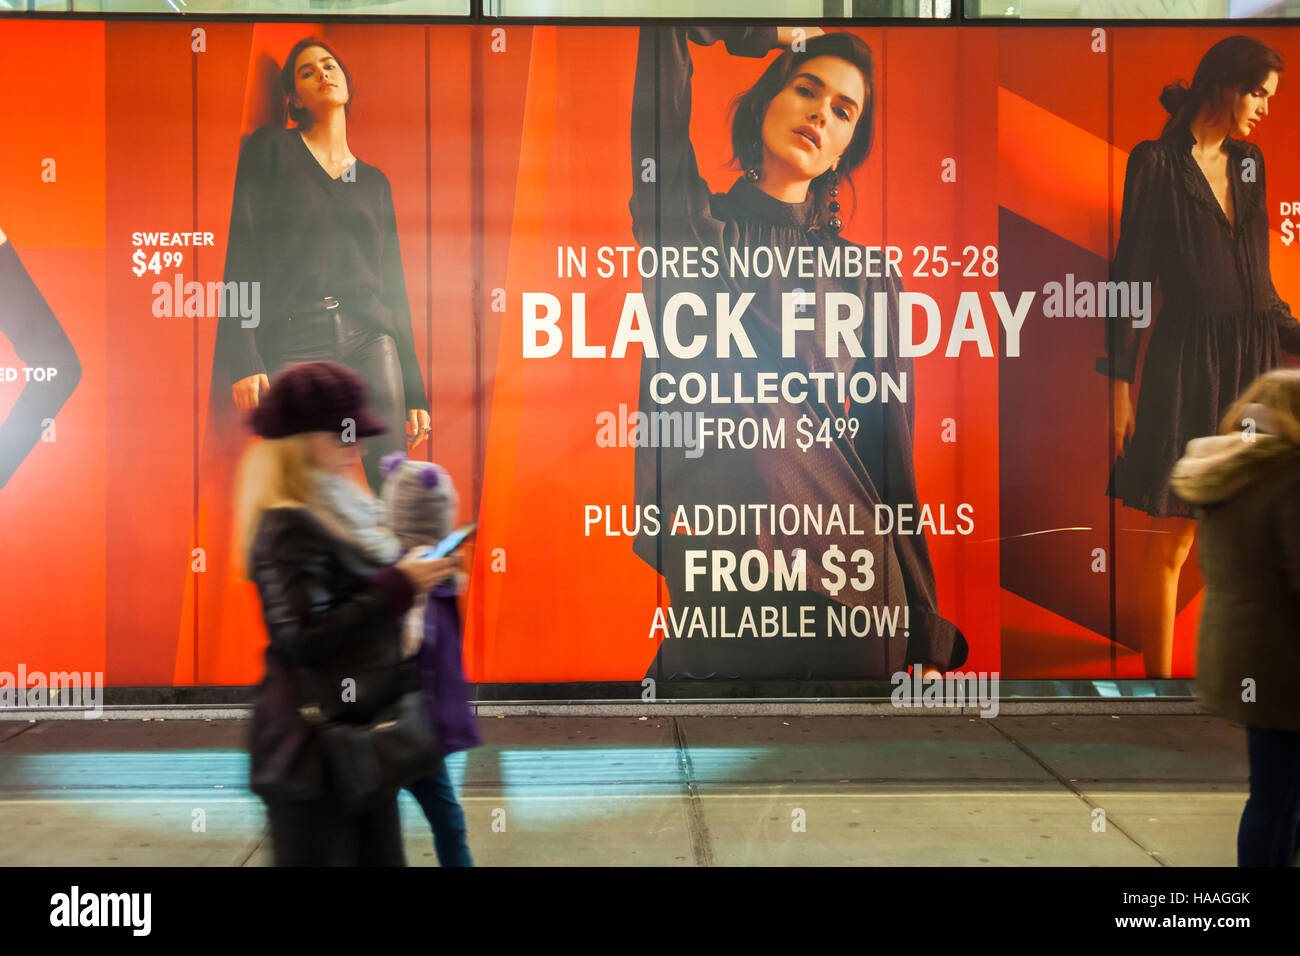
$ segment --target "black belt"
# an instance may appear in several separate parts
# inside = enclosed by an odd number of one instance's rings
[[[296,318],[302,319],[330,313],[338,310],[341,306],[340,300],[332,296],[327,296],[319,300],[305,303],[292,311],[287,320],[292,321]]]

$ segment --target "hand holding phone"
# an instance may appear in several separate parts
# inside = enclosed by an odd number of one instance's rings
[[[406,576],[414,592],[418,594],[426,592],[431,588],[441,584],[456,574],[458,562],[455,558],[423,559],[412,552],[405,556],[396,564],[396,568]]]
[[[450,554],[474,533],[476,529],[476,523],[472,522],[455,530],[433,546],[427,546],[416,551],[415,556],[422,560],[434,560],[445,557]]]

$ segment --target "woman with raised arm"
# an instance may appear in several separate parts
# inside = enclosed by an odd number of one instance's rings
[[[693,358],[660,346],[642,362],[640,409],[697,422],[697,414],[761,432],[785,429],[785,448],[637,447],[635,501],[660,508],[659,533],[644,523],[633,547],[665,577],[674,615],[701,613],[709,634],[665,638],[649,674],[669,678],[886,678],[916,663],[929,674],[962,665],[968,650],[961,632],[939,614],[933,570],[923,535],[875,535],[874,506],[916,505],[911,360],[898,357],[897,318],[898,277],[740,277],[730,266],[730,254],[766,246],[783,254],[800,246],[841,253],[850,243],[839,236],[842,191],[871,150],[876,93],[871,50],[853,34],[780,27],[642,27],[640,33],[632,119],[632,230],[641,247],[712,249],[721,267],[691,279],[647,278],[643,287],[655,322],[674,295],[693,292],[710,310],[725,292],[733,305],[752,292],[741,320],[750,348],[719,340],[711,319],[679,310],[676,338],[703,346]],[[756,58],[784,50],[735,102],[730,136],[735,159],[744,172],[726,193],[713,193],[699,172],[691,140],[691,43],[708,46],[720,39],[735,56]],[[872,401],[839,398],[834,387],[782,395],[774,402],[686,401],[668,385],[692,371],[730,383],[739,374],[752,394],[759,374],[848,375],[869,372],[879,387]],[[689,571],[687,550],[741,554],[755,550],[805,569],[806,590],[788,590],[769,582],[760,591],[713,589],[709,575]],[[864,319],[848,347],[826,348],[825,296],[848,291],[864,305]],[[898,615],[896,627],[883,626],[866,637],[831,636],[828,620],[856,608]],[[783,297],[793,295],[795,315],[810,324],[787,354],[782,335]],[[718,512],[723,504],[748,517],[743,529],[718,534]],[[885,376],[906,382],[907,402],[883,399]],[[800,422],[821,440],[802,451],[794,445]],[[889,347],[877,358],[873,328],[880,321]],[[873,315],[874,293],[885,293],[888,315]],[[852,431],[833,427],[847,416],[857,423]]]

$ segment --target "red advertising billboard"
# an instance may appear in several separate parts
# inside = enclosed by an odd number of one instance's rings
[[[1224,122],[1189,121],[1180,88],[1231,28],[696,27],[26,21],[0,23],[0,78],[9,94],[0,172],[0,578],[4,609],[0,669],[103,671],[110,686],[241,685],[259,680],[265,636],[256,595],[232,546],[235,465],[253,438],[243,416],[281,367],[319,357],[355,367],[396,429],[366,449],[357,479],[379,493],[379,458],[394,450],[443,466],[478,532],[463,606],[466,676],[479,683],[681,680],[882,680],[910,666],[997,672],[1004,678],[1194,677],[1200,585],[1192,509],[1167,490],[1168,471],[1190,438],[1212,433],[1234,397],[1296,347],[1300,152],[1284,68],[1300,51],[1300,30],[1251,27],[1234,55],[1262,66],[1225,101]],[[347,102],[333,128],[302,129],[295,90]]]

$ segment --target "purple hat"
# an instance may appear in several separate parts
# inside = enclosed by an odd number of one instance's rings
[[[308,432],[343,432],[351,422],[357,439],[386,433],[389,429],[366,405],[367,388],[361,378],[349,369],[331,362],[317,361],[292,366],[279,374],[248,418],[253,431],[264,438],[281,438]]]

